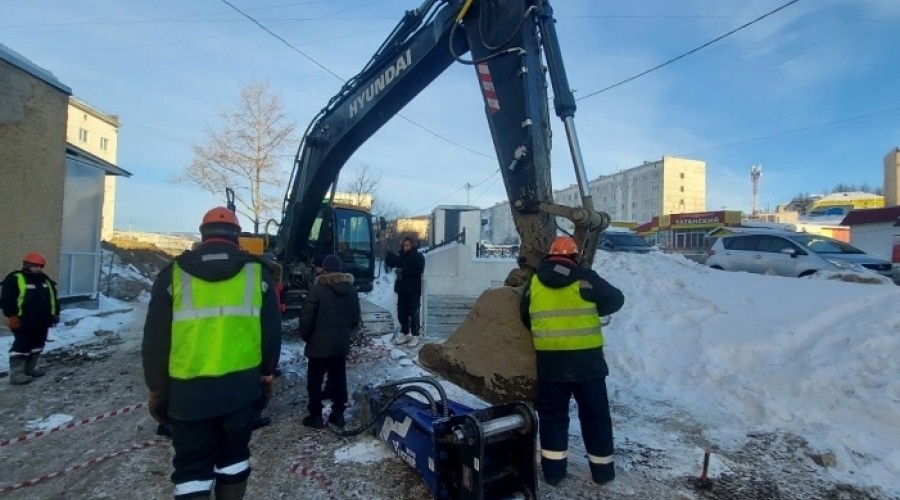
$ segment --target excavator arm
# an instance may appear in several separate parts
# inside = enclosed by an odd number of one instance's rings
[[[408,11],[360,73],[348,80],[310,124],[298,149],[283,212],[275,253],[286,264],[311,257],[308,240],[328,190],[336,186],[341,168],[360,146],[453,63],[471,65],[484,94],[484,107],[515,225],[521,239],[519,266],[530,273],[545,254],[557,232],[556,217],[564,217],[575,223],[575,237],[583,250],[582,265],[591,266],[599,232],[610,222],[607,215],[594,212],[573,121],[575,102],[565,76],[550,6],[545,0],[425,0],[418,9]],[[546,72],[553,84],[555,113],[563,120],[581,192],[582,207],[555,206],[552,196],[550,158],[551,136]]]

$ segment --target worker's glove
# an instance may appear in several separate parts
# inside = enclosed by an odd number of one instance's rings
[[[263,410],[268,406],[272,398],[274,389],[274,376],[263,376],[261,379],[261,395],[256,404],[256,409]]]
[[[151,391],[149,395],[148,408],[151,415],[158,423],[164,423],[167,419],[167,402],[160,392]]]
[[[11,316],[7,318],[8,326],[10,330],[15,331],[20,329],[22,325],[21,319],[17,316]]]

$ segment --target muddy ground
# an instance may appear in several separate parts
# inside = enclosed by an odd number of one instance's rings
[[[5,445],[2,440],[29,434],[28,422],[59,414],[69,415],[76,421],[102,415],[146,401],[147,392],[142,379],[140,348],[145,301],[134,301],[134,312],[123,314],[120,328],[87,344],[47,354],[48,374],[26,386],[10,386],[6,378],[0,379],[0,499],[170,499],[171,444],[155,435],[156,425],[144,408],[100,419],[88,424]],[[670,418],[650,422],[636,409],[618,404],[613,394],[613,413],[617,435],[618,480],[602,488],[591,484],[580,438],[572,438],[570,476],[558,487],[539,484],[539,499],[775,499],[887,499],[883,493],[831,482],[806,451],[804,441],[786,434],[752,435],[743,448],[724,453],[720,459],[728,464],[728,472],[715,476],[711,490],[696,490],[695,476],[673,472],[672,463],[677,460],[664,447],[631,437],[630,428],[653,429],[702,448],[708,446],[701,428],[686,415],[672,414]],[[417,474],[368,434],[348,439],[300,425],[306,402],[304,383],[305,363],[297,354],[302,343],[290,332],[294,324],[287,321],[281,378],[276,379],[276,394],[267,412],[275,419],[272,425],[255,432],[251,444],[253,469],[247,499],[428,499],[431,495]],[[354,348],[348,375],[351,391],[368,383],[378,383],[410,373],[415,352],[405,362],[377,336],[367,338]],[[356,407],[348,411],[352,426]],[[36,484],[23,486],[28,480],[37,480]]]

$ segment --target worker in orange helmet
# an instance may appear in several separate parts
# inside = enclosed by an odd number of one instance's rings
[[[539,262],[536,273],[527,284],[521,300],[521,318],[532,332],[536,352],[537,390],[536,409],[538,413],[542,469],[546,483],[556,486],[566,477],[570,398],[575,396],[582,433],[593,481],[600,485],[615,479],[612,425],[605,379],[609,372],[603,353],[603,337],[600,318],[618,311],[625,304],[622,292],[602,278],[593,270],[580,267],[578,263],[579,250],[572,237],[560,236],[553,241],[548,255]]]
[[[1,284],[0,299],[3,313],[7,318],[7,323],[14,336],[14,341],[9,351],[10,383],[16,385],[26,384],[34,378],[45,375],[45,369],[38,366],[48,335],[49,328],[59,322],[59,305],[57,297],[56,283],[43,272],[47,260],[42,254],[33,252],[27,254],[23,259],[22,269],[8,274]]]
[[[235,214],[226,208],[218,207],[206,212],[200,227],[201,243],[198,249],[184,252],[158,274],[151,293],[142,343],[142,357],[146,384],[150,392],[149,411],[158,422],[167,423],[174,449],[172,481],[175,499],[210,499],[214,492],[216,500],[238,500],[244,498],[251,470],[249,445],[255,415],[268,404],[281,346],[281,318],[272,273],[265,262],[239,248],[240,225]]]

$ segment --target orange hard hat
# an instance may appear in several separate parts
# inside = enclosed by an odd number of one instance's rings
[[[23,259],[23,263],[36,265],[42,267],[46,265],[46,260],[43,254],[32,252],[26,255]]]
[[[557,255],[566,256],[578,254],[578,249],[574,240],[568,236],[558,236],[550,246],[549,255]]]
[[[204,216],[199,229],[202,235],[232,237],[236,236],[240,233],[241,228],[236,214],[227,208],[219,206],[209,210]]]

